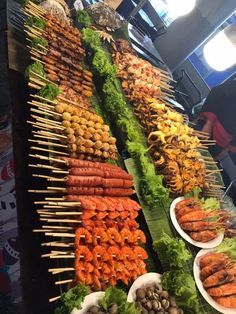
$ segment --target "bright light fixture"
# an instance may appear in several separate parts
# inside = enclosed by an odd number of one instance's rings
[[[203,50],[204,56],[206,60],[210,67],[217,71],[223,71],[229,68],[235,64],[236,64],[236,47],[226,34],[227,30],[222,30],[209,41],[205,46]]]
[[[168,0],[166,1],[169,14],[170,16],[173,20],[181,16],[187,15],[189,13],[193,10],[196,4],[196,0],[178,0],[180,1],[172,0]]]

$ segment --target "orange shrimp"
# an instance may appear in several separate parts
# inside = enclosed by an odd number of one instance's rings
[[[202,268],[200,272],[200,276],[201,280],[203,280],[205,279],[216,272],[226,267],[228,263],[229,263],[227,259],[220,259],[220,260],[213,262],[212,262],[206,266]]]
[[[195,205],[193,206],[185,206],[180,209],[176,212],[175,210],[175,212],[177,219],[178,219],[184,215],[191,212],[201,210],[201,207],[199,205]]]
[[[128,243],[130,244],[134,243],[135,239],[134,238],[133,232],[132,232],[128,229],[124,228],[120,231],[120,235],[122,240],[121,245],[123,246],[126,244],[124,243]]]
[[[224,269],[217,272],[207,278],[203,281],[203,286],[206,288],[208,288],[221,285],[235,280],[236,274],[236,265],[235,267],[228,269]]]
[[[178,202],[175,207],[175,212],[177,213],[181,208],[186,207],[192,207],[196,205],[197,204],[199,204],[195,198],[191,197],[190,198],[186,198]]]
[[[205,243],[210,241],[214,239],[218,236],[217,232],[210,230],[202,230],[204,231],[196,232],[190,232],[189,235],[194,241],[201,242]]]
[[[128,218],[130,216],[130,212],[128,211],[124,211],[120,212],[120,218],[124,220]]]
[[[79,261],[81,260],[77,261],[75,260],[74,264],[74,268],[77,270],[83,270],[87,273],[89,273],[93,272],[94,268],[94,267],[91,263],[87,262]]]
[[[180,224],[187,222],[196,221],[200,221],[205,219],[217,217],[216,211],[208,212],[204,210],[199,210],[197,211],[191,212],[181,217],[178,221],[179,225]]]
[[[133,219],[137,218],[138,214],[139,215],[137,211],[130,211],[129,218],[135,220]]]
[[[83,270],[76,270],[75,273],[76,277],[76,281],[83,283],[85,283],[86,279],[86,272]]]
[[[104,219],[108,214],[107,212],[99,212],[96,214],[96,218],[100,220]]]
[[[75,243],[76,247],[78,245],[82,245],[82,243],[85,244],[92,243],[92,236],[90,232],[85,228],[79,227],[81,228],[77,228],[75,232]]]
[[[96,245],[108,242],[109,238],[104,228],[94,228],[92,235],[92,241],[94,246],[96,246]]]
[[[215,297],[219,297],[224,296],[236,294],[236,282],[229,282],[231,283],[227,283],[220,286],[207,289],[208,294]]]
[[[116,208],[115,204],[111,201],[110,202],[109,198],[105,197],[103,197],[103,201],[107,207],[107,211],[111,212],[109,211],[115,211],[116,209]]]
[[[139,228],[139,224],[135,221],[130,219],[126,221],[127,225],[129,226],[130,230],[137,229]]]
[[[100,245],[96,245],[92,250],[92,254],[94,262],[95,264],[97,260],[98,261],[105,261],[109,260],[109,256],[110,257],[108,253],[107,252],[106,248]]]
[[[229,308],[236,308],[236,294],[234,294],[234,295],[222,297],[217,297],[216,296],[215,301],[224,307]]]
[[[93,221],[90,219],[84,219],[83,221],[82,219],[82,224],[84,228],[85,226],[87,230],[91,232],[93,229],[94,227],[95,229],[95,225],[94,221]]]
[[[98,196],[91,196],[87,198],[92,201],[92,202],[96,204],[96,209],[99,211],[107,211],[108,209],[108,208],[104,202],[103,203],[103,198],[102,198]]]
[[[126,246],[124,246],[122,247],[120,252],[121,252],[122,259],[135,260],[136,258],[136,257],[133,251],[130,247]]]
[[[97,275],[93,275],[93,285],[96,290],[101,290],[101,283],[98,276]]]
[[[79,245],[81,246],[76,246],[75,253],[75,258],[76,262],[79,260],[83,259],[84,261],[91,262],[93,259],[93,255],[90,251],[87,246]]]
[[[134,231],[133,230],[134,238],[136,243],[146,243],[146,237],[144,233],[140,230],[139,229]]]
[[[96,216],[96,211],[92,210],[84,210],[82,215],[80,216],[82,220],[86,219],[84,220],[89,219],[93,217]]]
[[[107,251],[110,256],[111,261],[113,259],[122,260],[121,251],[117,246],[109,246],[108,250]]]
[[[96,229],[97,228],[101,228],[106,229],[106,225],[104,221],[99,219],[95,219],[94,221]]]
[[[135,201],[129,198],[126,198],[125,202],[129,204],[128,205],[130,210],[134,210],[139,211],[141,208],[140,204],[139,204]]]
[[[110,219],[115,219],[119,217],[120,216],[120,212],[116,211],[112,211],[111,213],[110,211],[107,217]]]
[[[180,224],[180,226],[183,230],[188,231],[194,231],[211,230],[215,230],[216,228],[221,226],[221,224],[215,222],[201,221],[191,221],[193,222],[188,222]]]
[[[137,259],[140,259],[144,260],[148,258],[148,254],[147,253],[142,247],[136,246],[133,251],[134,251],[134,255],[135,254]]]
[[[112,228],[113,227],[117,229],[117,225],[115,221],[109,218],[105,218],[105,224],[107,228]]]
[[[123,212],[121,211],[124,211],[124,208],[121,201],[120,202],[120,198],[111,197],[107,197],[107,199],[115,208],[115,210]]]
[[[223,253],[210,253],[205,255],[200,258],[200,269],[204,268],[206,266],[210,263],[216,261],[220,261],[218,262],[222,261],[222,262],[226,259],[228,259],[228,256]]]
[[[117,229],[113,228],[108,228],[107,230],[107,234],[109,238],[109,242],[111,245],[120,244],[122,241],[120,234]]]

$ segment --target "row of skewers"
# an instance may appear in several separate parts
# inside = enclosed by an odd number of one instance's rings
[[[40,216],[40,220],[46,224],[40,229],[36,229],[35,232],[43,232],[47,236],[64,239],[60,241],[52,241],[42,244],[48,247],[57,247],[56,252],[53,248],[51,252],[43,255],[52,259],[74,259],[74,266],[52,269],[48,270],[55,274],[75,271],[76,276],[75,280],[90,285],[95,289],[100,289],[109,284],[116,285],[117,281],[121,280],[126,284],[146,272],[144,260],[148,257],[146,251],[137,245],[147,242],[143,232],[138,229],[139,225],[134,220],[137,216],[141,205],[118,192],[115,197],[111,187],[111,193],[106,196],[102,196],[91,193],[91,195],[85,195],[84,191],[72,190],[51,186],[45,191],[57,195],[62,193],[64,197],[45,197],[43,201],[36,201],[35,205],[43,205],[42,209],[37,210]],[[64,157],[56,158],[41,156],[35,157],[49,161],[51,165],[45,165],[45,170],[51,167],[55,174],[63,175],[67,168],[68,173],[74,172],[73,179],[79,178],[79,188],[91,188],[85,185],[97,184],[96,178],[105,178],[117,186],[122,180],[130,182],[125,189],[129,190],[132,183],[132,177],[123,170],[114,165],[80,160]],[[65,279],[56,283],[70,283],[75,279]],[[50,177],[43,175],[34,175],[50,181]],[[30,190],[31,192],[40,193],[40,190]],[[78,187],[72,184],[71,188]],[[119,191],[119,187],[113,188]],[[74,242],[70,242],[73,237]],[[39,166],[44,169],[43,165]]]
[[[150,153],[153,159],[156,170],[164,175],[164,182],[170,189],[173,195],[182,195],[191,191],[196,187],[199,187],[203,190],[212,189],[212,194],[219,194],[218,189],[222,187],[216,184],[214,176],[218,170],[207,169],[206,166],[212,168],[215,164],[212,158],[206,157],[201,152],[207,151],[207,145],[215,145],[214,141],[210,141],[203,133],[194,130],[186,124],[183,115],[175,111],[161,100],[151,99],[146,98],[142,103],[134,104],[134,112],[141,124],[145,129],[150,147]]]
[[[68,98],[74,102],[88,109],[89,107],[89,103],[86,98],[92,95],[93,82],[92,81],[92,73],[84,68],[83,61],[85,52],[81,45],[81,34],[79,30],[65,23],[61,23],[54,17],[49,14],[42,8],[30,2],[25,8],[25,12],[29,17],[25,24],[27,39],[30,43],[29,50],[30,48],[31,59],[42,65],[46,76],[43,81],[47,82],[48,81],[58,85],[63,92],[63,97],[67,99]],[[30,80],[31,85],[37,84],[38,77],[31,75]]]

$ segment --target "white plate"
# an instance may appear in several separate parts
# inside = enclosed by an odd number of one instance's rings
[[[157,273],[154,273],[150,272],[152,273],[147,273],[137,278],[132,285],[128,293],[127,301],[130,302],[135,302],[136,300],[136,291],[138,288],[142,288],[146,286],[155,282],[156,283],[161,283],[161,275]]]
[[[222,241],[224,237],[224,233],[219,233],[219,235],[214,239],[205,243],[201,242],[194,241],[180,226],[176,218],[175,211],[175,207],[178,202],[184,199],[184,197],[177,197],[172,203],[170,209],[170,217],[173,224],[176,230],[180,235],[181,237],[191,244],[197,247],[204,248],[206,249],[213,248],[219,245]]]
[[[75,308],[73,310],[71,313],[72,314],[82,314],[86,313],[86,312],[90,307],[94,305],[98,305],[98,301],[104,297],[105,292],[104,292],[98,291],[100,292],[95,292],[90,294],[85,297],[84,301],[81,305],[82,308],[79,310]]]
[[[236,308],[229,309],[222,306],[215,301],[214,300],[207,292],[204,287],[200,278],[200,269],[199,265],[200,257],[206,254],[214,251],[214,249],[203,249],[199,251],[195,258],[193,267],[194,277],[196,284],[200,292],[206,301],[215,309],[221,313],[226,314],[235,314],[236,312]]]

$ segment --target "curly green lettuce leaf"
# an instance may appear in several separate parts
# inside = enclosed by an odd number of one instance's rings
[[[43,31],[46,25],[46,23],[43,19],[33,16],[29,18],[28,18],[26,22],[27,25],[32,26],[37,26],[35,27],[42,29]]]
[[[118,308],[118,314],[139,314],[139,312],[135,306],[135,305],[136,304],[127,302],[127,297],[126,293],[122,290],[115,287],[110,287],[106,289],[104,297],[99,301],[99,304],[103,311],[108,311],[110,305],[113,303],[117,304]]]
[[[179,306],[183,308],[186,313],[196,314],[200,313],[200,307],[196,288],[195,283],[191,275],[187,273],[183,270],[172,270],[163,274],[162,279],[162,286],[171,293],[175,297],[177,302]]]
[[[93,21],[89,14],[86,10],[78,10],[77,12],[77,16],[78,20],[83,26],[88,27],[92,25],[93,23]]]
[[[57,314],[64,314],[71,313],[71,312],[74,308],[79,309],[81,308],[81,305],[84,300],[85,296],[91,293],[91,291],[89,287],[83,284],[78,284],[78,285],[71,289],[61,295],[61,298],[62,306],[58,307],[55,311],[54,313]]]
[[[189,197],[199,198],[199,195],[202,191],[200,187],[194,187],[192,191],[189,192],[184,195],[185,198],[191,198]]]
[[[94,55],[93,59],[92,64],[97,71],[98,71],[101,76],[104,76],[116,74],[116,66],[111,64],[106,52],[105,51],[101,49],[97,49]]]
[[[220,205],[219,201],[215,198],[213,197],[209,197],[211,198],[208,198],[204,200],[204,199],[201,201],[202,205],[203,208],[207,210],[210,209],[220,209]]]
[[[169,236],[165,233],[164,232],[160,239],[153,242],[153,247],[154,249],[157,253],[161,261],[162,260],[167,260],[168,265],[169,263],[169,268],[174,269],[179,269],[185,266],[186,262],[191,259],[191,255],[187,249],[183,240],[177,238],[173,238]]]
[[[95,31],[91,29],[87,28],[85,28],[82,30],[82,34],[83,42],[90,47],[90,48],[95,50],[101,46],[101,42],[99,36],[99,34]]]
[[[215,251],[219,253],[223,253],[228,255],[229,257],[235,261],[236,261],[236,239],[235,237],[233,238],[225,238],[220,245],[216,247]]]
[[[46,39],[39,37],[35,37],[37,38],[32,39],[31,44],[32,47],[44,52],[46,50],[42,47],[46,47],[44,48],[48,47],[48,41]]]
[[[38,62],[35,62],[33,63],[26,68],[25,73],[25,77],[28,81],[30,75],[32,75],[33,77],[34,73],[35,73],[42,77],[46,77],[46,72],[45,74],[44,68],[42,64]]]
[[[44,86],[38,93],[38,95],[45,98],[49,100],[54,100],[61,92],[62,94],[62,92],[57,85],[53,84],[48,84]]]

